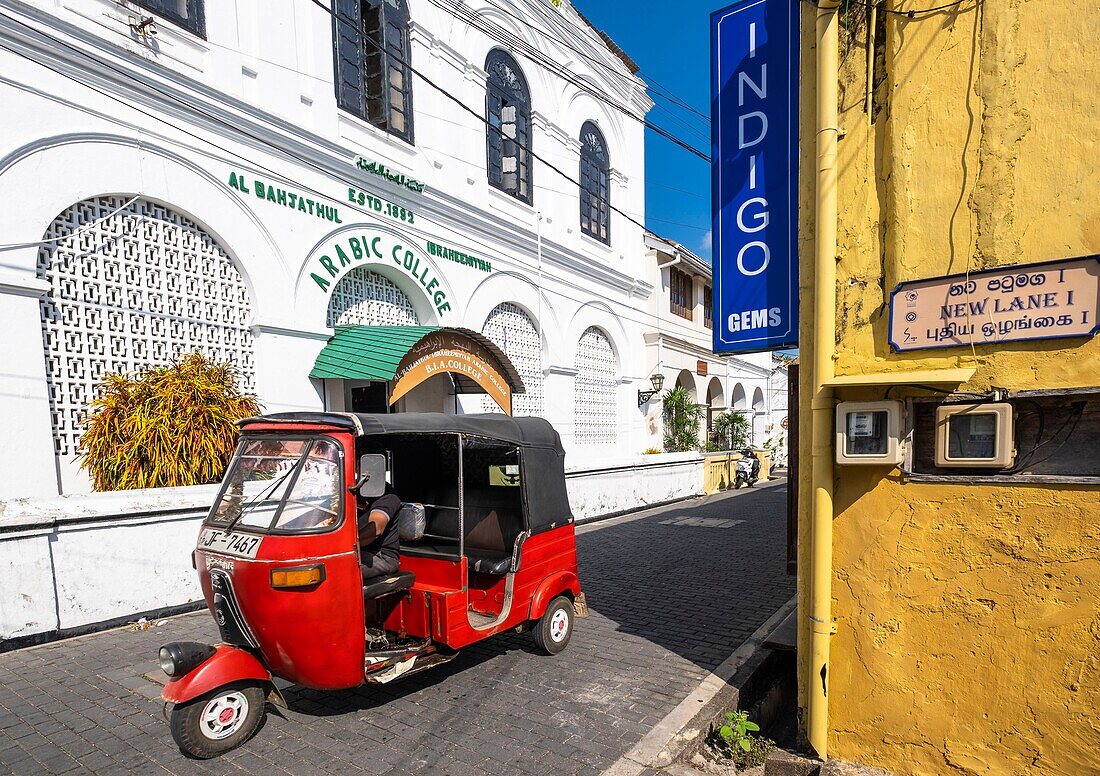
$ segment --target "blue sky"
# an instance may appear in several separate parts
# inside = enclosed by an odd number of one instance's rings
[[[574,5],[596,26],[606,31],[641,67],[641,76],[651,86],[650,93],[657,102],[647,119],[710,155],[709,121],[658,96],[659,84],[695,109],[709,116],[710,84],[709,13],[729,5],[730,1],[718,2],[651,0],[573,0]],[[646,224],[652,231],[681,243],[710,260],[710,165],[648,129],[646,133]]]

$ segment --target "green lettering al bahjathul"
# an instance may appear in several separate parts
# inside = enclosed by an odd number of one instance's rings
[[[340,217],[337,207],[306,197],[294,191],[267,184],[259,179],[253,179],[251,187],[243,173],[231,172],[228,181],[230,187],[245,193],[252,192],[258,198],[299,211],[308,215],[339,224],[343,223]]]

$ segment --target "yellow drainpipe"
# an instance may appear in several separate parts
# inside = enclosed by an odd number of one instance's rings
[[[812,575],[809,619],[811,628],[808,716],[808,739],[820,758],[826,759],[828,738],[828,676],[830,639],[834,630],[831,606],[833,491],[833,389],[827,384],[834,376],[836,317],[835,277],[836,273],[838,99],[838,17],[836,0],[818,0],[816,25],[817,168],[816,181],[813,358],[812,437],[811,485],[812,489]]]

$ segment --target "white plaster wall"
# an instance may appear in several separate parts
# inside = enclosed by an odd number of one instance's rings
[[[0,641],[78,628],[199,600],[202,596],[190,559],[200,525],[216,495],[218,486],[184,487],[0,501]]]
[[[217,493],[217,485],[0,501],[0,641],[83,628],[201,600],[197,574],[191,567],[191,557],[202,520]],[[580,521],[703,493],[703,464],[701,456],[689,453],[634,457],[614,460],[599,468],[572,466],[565,474],[573,515]]]
[[[3,242],[38,241],[54,217],[76,201],[104,194],[135,194],[165,203],[205,228],[235,261],[252,293],[257,394],[268,411],[323,407],[322,389],[307,374],[328,333],[323,326],[327,297],[297,282],[318,248],[342,229],[358,224],[390,228],[424,257],[427,239],[493,262],[491,275],[438,258],[430,262],[451,291],[456,307],[441,323],[481,328],[489,309],[510,300],[528,308],[543,332],[548,416],[569,443],[573,438],[572,373],[577,337],[590,324],[605,329],[620,359],[620,434],[615,443],[570,452],[590,461],[636,454],[644,449],[645,417],[636,407],[635,392],[647,379],[643,340],[648,292],[641,229],[614,214],[610,247],[579,233],[577,188],[537,161],[533,169],[534,205],[523,204],[488,186],[485,170],[485,124],[414,77],[414,145],[407,144],[338,109],[332,87],[332,19],[309,2],[207,4],[207,41],[163,21],[153,46],[131,37],[124,10],[111,0],[0,2],[0,31],[21,53],[0,52],[0,104],[22,121],[0,123],[0,198],[22,204],[0,212]],[[565,171],[578,169],[580,124],[593,119],[604,132],[611,158],[612,204],[630,213],[644,213],[643,127],[516,54],[533,94],[534,151]],[[0,404],[0,423],[27,432],[28,452],[1,469],[0,498],[57,493],[36,298],[9,296],[0,277],[0,322],[20,336],[4,341],[5,360],[19,368],[0,372],[0,396],[19,399]],[[481,0],[475,10],[508,27],[641,116],[652,106],[643,86],[570,9],[505,0],[508,14]],[[496,43],[478,32],[455,26],[453,18],[425,0],[412,0],[412,64],[480,113],[484,106],[485,56]],[[320,220],[228,187],[230,173],[296,191],[339,208],[342,225]],[[359,153],[426,182],[426,192],[418,195],[353,168]],[[349,185],[416,214],[415,223],[404,223],[347,200]],[[23,285],[34,285],[36,247],[4,253],[4,260]],[[604,61],[604,67],[591,64],[509,16],[554,26],[556,36]],[[54,63],[59,44],[44,44],[28,27],[63,40],[74,78],[59,75],[34,62]],[[425,301],[415,282],[397,272],[396,281],[415,303]],[[83,473],[66,466],[69,492],[87,487]],[[105,83],[101,95],[80,82]]]
[[[703,458],[697,453],[669,453],[609,461],[598,469],[571,467],[567,471],[567,486],[572,510],[576,519],[581,521],[603,515],[626,511],[703,493]]]
[[[196,572],[191,568],[190,551],[194,548],[201,521],[206,516],[204,512],[184,518],[164,519],[133,525],[111,525],[59,531],[53,543],[53,559],[57,593],[58,620],[61,629],[76,628],[141,612],[189,603],[202,598]]]
[[[35,279],[33,273],[0,276],[0,404],[0,420],[4,425],[4,438],[8,441],[0,446],[0,494],[18,488],[30,493],[57,493],[59,488],[52,437],[52,427],[43,354],[40,315],[40,293],[46,283]]]
[[[0,536],[0,629],[0,644],[6,639],[31,635],[56,630],[58,626],[49,534],[30,533],[19,536]]]

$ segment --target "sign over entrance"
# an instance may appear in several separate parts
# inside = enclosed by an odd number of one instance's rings
[[[895,351],[903,351],[1043,339],[1094,336],[1100,329],[1097,316],[1100,311],[1100,255],[1032,264],[1003,267],[957,275],[900,283],[890,296],[890,344]]]
[[[711,15],[712,65],[712,193],[715,324],[713,330],[713,351],[721,353],[745,353],[797,345],[798,323],[797,190],[798,138],[799,0],[746,0]]]
[[[409,350],[399,364],[394,378],[395,384],[390,396],[390,405],[394,404],[418,385],[439,374],[448,373],[455,375],[461,390],[463,382],[471,381],[477,385],[497,403],[505,414],[512,415],[512,389],[498,363],[498,359],[473,338],[459,331],[451,330],[441,330],[424,337]]]

